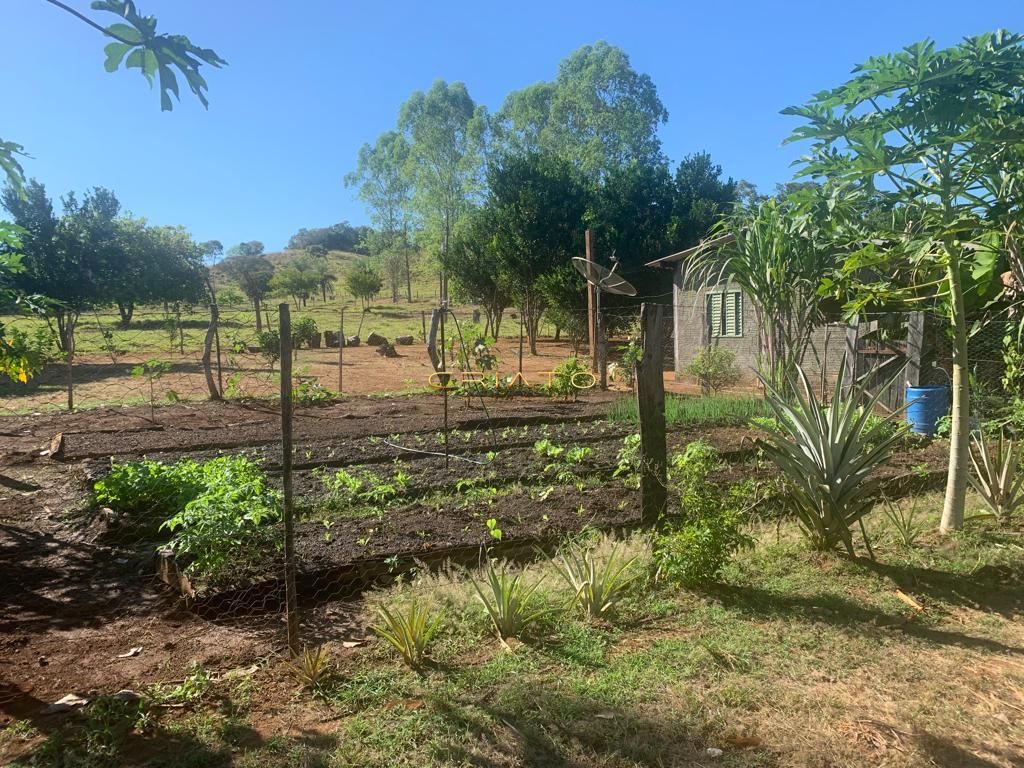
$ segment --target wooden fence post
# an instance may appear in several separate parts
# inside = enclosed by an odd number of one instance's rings
[[[909,313],[907,325],[907,358],[906,381],[911,386],[920,386],[921,364],[923,350],[925,321],[924,313],[919,311]]]
[[[280,348],[281,376],[280,397],[282,436],[282,467],[286,612],[288,646],[293,656],[299,655],[299,621],[296,590],[296,566],[294,546],[293,493],[292,482],[293,444],[292,435],[292,360],[290,312],[288,303],[279,304],[280,321]]]
[[[667,459],[662,331],[664,312],[664,306],[644,303],[641,307],[640,317],[643,351],[635,376],[641,443],[641,520],[644,525],[655,525],[664,512],[667,504]]]
[[[338,363],[338,395],[343,394],[343,351],[345,346],[344,325],[344,306],[340,311],[339,331],[338,346],[339,344]]]

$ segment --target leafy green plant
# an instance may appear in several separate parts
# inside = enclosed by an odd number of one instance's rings
[[[550,382],[547,387],[549,394],[570,401],[576,401],[579,390],[578,384],[584,376],[590,377],[590,371],[580,358],[573,356],[562,362],[553,370]]]
[[[1001,525],[1007,525],[1016,511],[1024,504],[1024,474],[1021,470],[1021,458],[1013,440],[1007,440],[1000,434],[994,452],[989,450],[986,439],[983,432],[972,434],[970,453],[972,472],[969,476],[969,483],[981,497]]]
[[[280,498],[278,492],[269,487],[265,474],[252,460],[244,456],[227,456],[214,459],[199,466],[204,490],[161,526],[171,534],[168,544],[175,553],[183,556],[188,562],[186,571],[216,581],[223,579],[235,565],[258,560],[274,543],[269,524],[280,520]]]
[[[603,562],[599,562],[592,551],[579,544],[573,543],[562,549],[552,563],[557,573],[572,590],[572,600],[582,608],[587,615],[594,618],[605,618],[621,599],[638,576],[631,569],[637,558],[622,559],[618,554],[618,546],[613,547]]]
[[[669,395],[665,401],[666,424],[670,426],[676,426],[693,424],[706,425],[731,425],[742,426],[747,424],[753,419],[770,415],[770,410],[761,398],[720,395],[701,397]],[[639,423],[636,398],[622,398],[612,403],[608,412],[609,421],[619,423]]]
[[[312,649],[305,647],[296,659],[287,662],[287,667],[302,687],[308,691],[313,692],[318,692],[331,673],[331,668],[329,652],[326,646],[319,646]]]
[[[699,348],[693,358],[686,366],[685,372],[697,379],[704,395],[717,395],[721,390],[737,384],[741,377],[741,371],[735,364],[735,353],[728,349],[717,345],[707,345]]]
[[[143,534],[155,534],[164,521],[202,493],[206,486],[199,463],[186,459],[174,464],[167,464],[158,461],[146,460],[113,465],[109,474],[95,483],[93,490],[93,500],[96,505],[109,507],[122,516],[122,525]]]
[[[884,513],[891,527],[896,534],[900,543],[905,547],[909,549],[914,547],[920,535],[924,530],[918,518],[917,499],[912,496],[907,505],[900,501],[893,502],[887,498],[884,499]]]
[[[489,518],[486,522],[486,526],[489,534],[493,539],[500,542],[503,536],[503,532],[495,518]]]
[[[626,347],[623,351],[620,363],[608,365],[608,376],[613,381],[623,383],[632,390],[634,386],[635,370],[643,355],[643,348],[635,339],[630,338]]]
[[[295,351],[303,344],[313,345],[315,338],[319,335],[319,330],[315,321],[312,317],[307,316],[298,319],[292,324],[291,329],[292,346]]]
[[[669,476],[678,493],[681,511],[679,515],[666,518],[654,538],[653,555],[659,577],[693,586],[713,581],[718,578],[726,563],[738,549],[753,545],[753,539],[743,531],[749,499],[745,485],[735,493],[725,493],[707,479],[722,464],[718,452],[706,441],[696,441],[689,444],[684,452],[672,457]]]
[[[640,471],[642,462],[641,447],[641,439],[639,434],[630,434],[624,438],[622,447],[618,450],[616,467],[613,473],[613,477],[622,477],[626,488],[640,489]]]
[[[320,404],[332,401],[336,396],[336,394],[322,385],[318,380],[304,377],[300,377],[293,385],[292,392],[293,403],[307,406]]]
[[[785,476],[788,485],[787,506],[796,516],[812,548],[829,551],[841,543],[853,555],[852,526],[859,523],[863,532],[863,516],[869,512],[880,481],[869,476],[874,469],[886,460],[899,437],[898,433],[883,434],[887,428],[886,421],[896,417],[898,412],[869,428],[873,409],[900,371],[871,397],[864,382],[844,395],[842,367],[837,378],[831,403],[826,407],[818,402],[806,374],[798,366],[799,386],[791,385],[792,398],[786,396],[765,379],[766,401],[776,415],[778,430],[765,432],[766,437],[757,441],[765,454]],[[863,408],[856,403],[867,403]]]
[[[434,615],[429,605],[421,605],[417,600],[412,600],[393,609],[383,606],[378,609],[378,623],[371,625],[371,629],[395,649],[407,665],[414,669],[419,669],[425,660],[426,650],[438,627],[442,617],[440,613]]]
[[[279,331],[274,329],[260,331],[257,335],[257,339],[259,346],[261,355],[269,364],[272,371],[275,364],[280,359],[281,351],[281,341]]]
[[[493,562],[488,562],[485,572],[486,580],[484,586],[473,579],[472,584],[492,623],[498,638],[504,643],[506,639],[519,636],[531,624],[551,611],[547,608],[535,607],[535,596],[541,582],[539,581],[530,586],[524,582],[524,572],[520,571],[514,575],[509,575],[506,564],[497,568]]]
[[[192,662],[188,673],[180,683],[173,684],[161,683],[154,684],[148,691],[148,698],[155,704],[164,706],[187,705],[194,705],[200,702],[213,687],[213,679],[210,673],[196,662]]]
[[[144,378],[148,379],[151,410],[151,420],[155,420],[155,382],[166,374],[171,371],[172,367],[170,362],[152,359],[132,368],[131,373],[133,377]]]

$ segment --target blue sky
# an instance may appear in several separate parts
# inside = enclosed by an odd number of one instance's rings
[[[1,85],[0,138],[22,143],[34,158],[25,162],[26,173],[43,181],[53,196],[97,185],[113,188],[126,208],[159,224],[183,224],[200,240],[219,239],[226,245],[257,238],[276,251],[300,227],[324,226],[344,219],[365,224],[366,212],[341,179],[353,167],[359,146],[393,127],[401,101],[438,78],[464,81],[475,100],[497,110],[508,91],[554,77],[559,61],[580,45],[604,39],[625,49],[636,69],[651,76],[670,115],[661,132],[664,151],[673,163],[689,152],[707,149],[729,175],[750,180],[766,191],[789,177],[798,148],[780,146],[795,122],[777,112],[843,80],[856,63],[930,35],[943,45],[1000,27],[1024,32],[1023,0],[901,0],[848,2],[777,0],[532,2],[270,2],[266,0],[137,0],[141,11],[158,16],[161,31],[187,34],[198,44],[214,48],[231,66],[208,72],[210,110],[187,94],[171,114],[159,111],[159,97],[137,73],[103,71],[103,36],[42,0],[7,0],[3,7],[5,36]],[[66,0],[85,11],[87,0]]]

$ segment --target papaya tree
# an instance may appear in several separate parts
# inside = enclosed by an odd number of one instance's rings
[[[802,159],[802,175],[826,183],[841,206],[870,206],[869,215],[847,217],[849,243],[854,247],[831,286],[845,298],[849,315],[871,307],[913,304],[935,308],[950,325],[952,341],[952,427],[948,477],[940,530],[951,531],[963,526],[969,459],[968,302],[977,292],[977,284],[990,281],[999,261],[998,221],[1005,220],[1006,180],[1014,176],[1017,147],[1024,141],[1024,36],[999,31],[966,39],[952,48],[940,49],[930,39],[911,45],[899,52],[872,58],[856,68],[850,81],[814,96],[806,105],[790,107],[783,112],[805,120],[788,141],[812,141],[810,152]]]

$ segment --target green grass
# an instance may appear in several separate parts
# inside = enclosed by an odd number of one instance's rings
[[[287,766],[609,766],[719,765],[743,768],[882,765],[909,768],[949,765],[1005,766],[1021,764],[1024,633],[1020,575],[1024,570],[1024,544],[1018,531],[975,530],[949,538],[935,533],[942,496],[932,493],[919,499],[929,529],[916,547],[903,547],[880,510],[867,518],[878,561],[810,552],[791,523],[754,528],[759,545],[733,559],[721,582],[690,592],[652,581],[640,582],[610,621],[592,622],[575,613],[553,616],[526,642],[505,649],[494,639],[464,574],[427,574],[366,598],[367,614],[379,603],[426,593],[444,610],[444,623],[431,650],[434,662],[419,673],[410,671],[379,643],[335,655],[336,673],[316,698],[297,695],[281,663],[259,670],[242,694],[218,681],[189,712],[157,711],[150,729],[123,742],[111,764],[125,764],[144,747],[168,768],[196,765]],[[17,724],[0,744],[16,750],[35,739],[35,766],[91,764],[82,752],[82,717],[44,735]],[[543,559],[530,570],[545,599],[555,605],[566,598]],[[708,746],[725,750],[718,761],[706,756]],[[645,552],[640,538],[630,541],[631,551]]]
[[[665,401],[666,422],[668,426],[699,425],[741,426],[747,424],[752,418],[769,415],[770,411],[761,398],[724,396],[711,396],[705,397],[668,395]],[[608,419],[613,422],[626,423],[639,423],[636,399],[632,398],[622,398],[612,403],[608,413]]]

